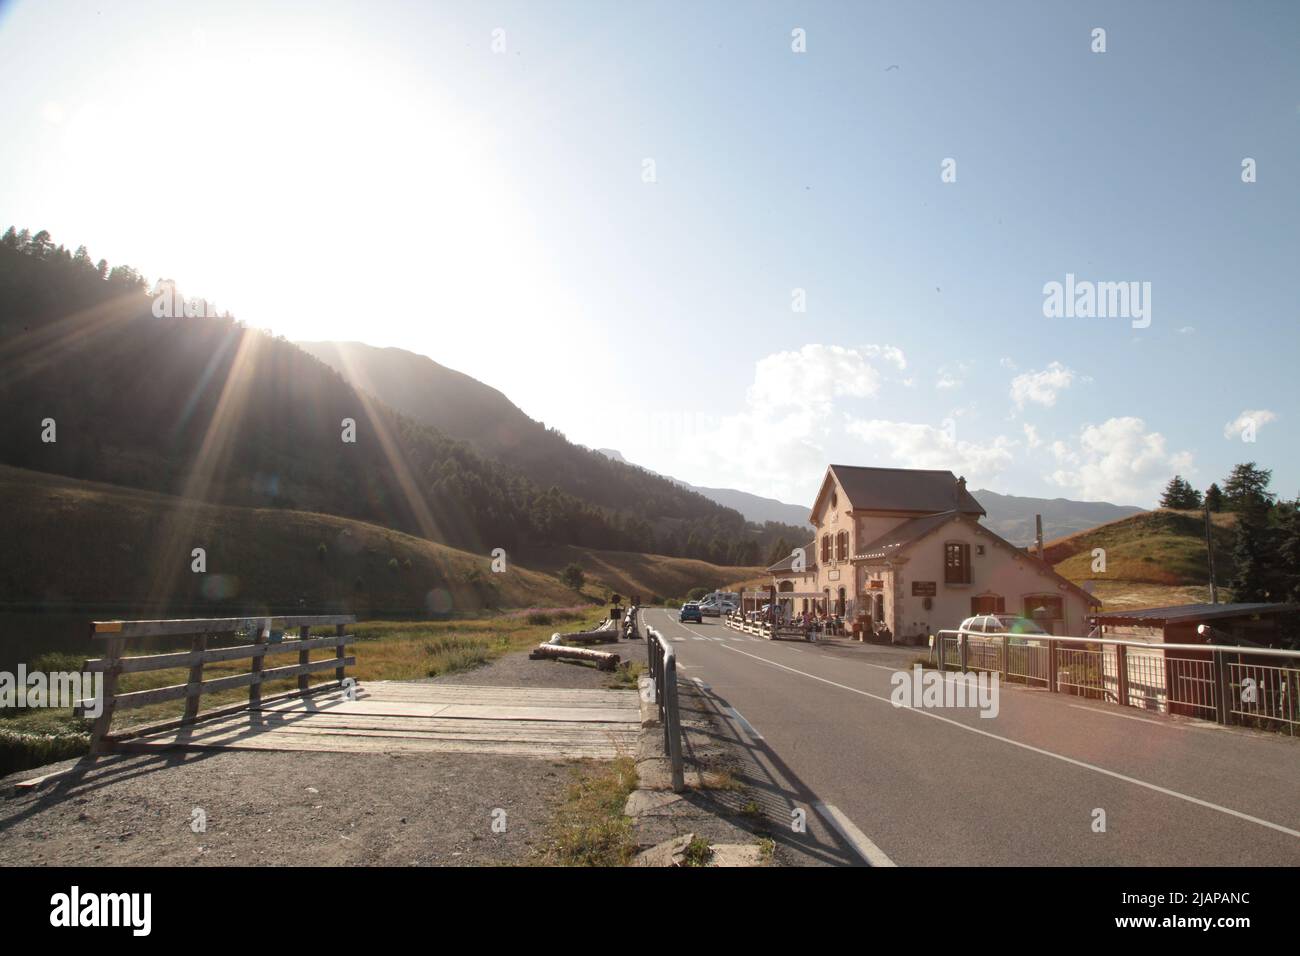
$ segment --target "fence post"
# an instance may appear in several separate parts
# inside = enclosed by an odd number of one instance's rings
[[[1048,646],[1048,687],[1049,691],[1054,693],[1059,691],[1057,680],[1058,657],[1057,648],[1057,642],[1053,639],[1049,638],[1047,642]]]
[[[199,659],[192,664],[188,676],[187,686],[190,693],[186,698],[184,710],[183,722],[188,724],[196,720],[199,709],[201,696],[200,688],[204,666],[202,655],[207,648],[208,638],[205,634],[193,636],[191,645],[193,653],[199,655]]]
[[[1003,634],[1001,641],[1001,672],[1005,678],[1010,672],[1010,662],[1009,658],[1010,642],[1010,638],[1009,634]]]
[[[938,669],[942,672],[946,672],[945,650],[946,636],[941,632],[936,636],[937,648],[937,659]],[[961,639],[960,634],[958,640],[960,645]]]
[[[1129,700],[1129,683],[1127,669],[1127,645],[1120,644],[1115,646],[1115,655],[1117,667],[1117,690],[1118,702],[1123,706],[1128,706]],[[1105,684],[1104,673],[1105,645],[1102,645],[1102,679],[1103,689]]]
[[[959,662],[959,669],[964,675],[968,670],[968,644],[969,636],[963,633],[959,633],[958,638]]]
[[[346,646],[341,640],[336,647],[336,658],[340,663],[335,669],[335,677],[341,686],[345,678],[345,666],[341,663],[346,657]],[[336,624],[336,635],[340,637],[344,636],[346,629],[346,625],[342,624]]]
[[[262,696],[261,679],[265,656],[265,646],[269,640],[270,618],[257,620],[257,635],[252,643],[261,647],[261,651],[255,650],[250,669],[253,679],[249,689],[249,710],[255,712],[260,709]]]
[[[1217,722],[1227,725],[1230,721],[1230,717],[1228,704],[1229,692],[1228,668],[1224,652],[1213,648],[1212,654],[1214,678],[1216,713]]]
[[[111,748],[103,742],[109,732],[115,704],[116,692],[120,671],[120,662],[124,645],[124,638],[112,638],[107,641],[106,653],[104,657],[105,667],[102,688],[102,710],[92,726],[90,745],[90,754],[95,755],[106,752]]]
[[[310,676],[308,673],[303,673],[298,676],[297,686],[300,693],[305,693],[309,690]],[[307,665],[310,661],[310,654],[308,649],[303,649],[299,651],[298,660],[299,666]],[[310,633],[310,625],[303,625],[299,627],[299,639],[305,641],[309,639]]]

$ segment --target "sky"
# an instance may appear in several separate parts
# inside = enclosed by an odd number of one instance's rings
[[[413,350],[498,388],[533,417],[591,447],[615,448],[634,462],[690,482],[810,503],[827,463],[952,469],[980,489],[1151,506],[1175,472],[1203,489],[1244,460],[1272,468],[1278,494],[1300,495],[1296,368],[1300,350],[1300,4],[1292,3],[402,3],[101,3],[0,0],[0,219],[178,285],[290,340],[340,339]],[[1123,283],[1135,293],[1127,312],[1105,294],[1088,310],[1082,283]],[[1050,283],[1070,283],[1070,308],[1052,309]]]

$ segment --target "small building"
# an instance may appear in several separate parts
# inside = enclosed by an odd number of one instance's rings
[[[1300,603],[1236,603],[1216,604],[1200,603],[1174,606],[1108,612],[1093,615],[1093,623],[1101,629],[1099,636],[1107,638],[1139,640],[1173,644],[1207,644],[1282,647],[1284,636],[1295,631],[1300,619]],[[1210,629],[1208,634],[1200,634],[1202,624]]]
[[[966,482],[949,471],[829,465],[812,507],[809,520],[817,530],[812,542],[767,569],[788,615],[805,611],[849,617],[865,616],[871,625],[887,624],[895,642],[918,642],[938,630],[957,627],[968,616],[987,613],[1011,613],[1033,618],[1054,634],[1085,634],[1089,613],[1101,603],[1086,591],[1054,572],[1049,565],[979,524],[985,510],[966,489]]]

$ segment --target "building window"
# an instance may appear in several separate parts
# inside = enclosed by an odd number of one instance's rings
[[[1005,597],[998,595],[979,595],[971,598],[971,615],[975,616],[999,613],[1005,613]]]
[[[1024,597],[1024,616],[1031,620],[1059,621],[1064,620],[1064,614],[1063,599],[1056,595],[1032,595]]]
[[[836,560],[841,561],[847,560],[849,556],[849,535],[847,531],[840,531],[836,537]]]
[[[821,559],[823,563],[830,561],[830,552],[831,546],[829,534],[823,534],[821,541]]]
[[[945,584],[971,584],[970,545],[965,543],[946,543],[945,548]]]

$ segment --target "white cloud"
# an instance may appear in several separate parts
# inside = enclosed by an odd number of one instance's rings
[[[747,489],[800,503],[812,497],[830,459],[828,447],[837,434],[836,400],[876,397],[890,367],[901,371],[907,367],[903,350],[887,345],[867,345],[856,348],[809,343],[799,349],[771,354],[757,360],[745,408],[737,414],[723,416],[707,438],[709,478],[698,483]],[[763,464],[756,474],[755,453]]]
[[[1057,361],[1054,361],[1041,371],[1020,373],[1011,381],[1011,396],[1018,409],[1023,409],[1027,401],[1048,407],[1054,406],[1059,392],[1071,386],[1078,378],[1075,372]]]
[[[889,346],[868,346],[861,349],[810,344],[797,351],[780,352],[765,357],[756,362],[754,384],[747,390],[750,409],[768,415],[783,410],[797,409],[824,415],[832,410],[834,398],[842,396],[863,398],[875,396],[883,380],[881,373],[871,362],[871,358],[882,358],[901,369],[906,366],[902,350]]]
[[[848,432],[869,444],[886,446],[891,460],[903,467],[925,469],[949,469],[972,480],[986,480],[997,475],[1012,463],[1012,449],[1018,444],[1001,435],[986,444],[956,440],[954,427],[937,428],[932,425],[872,419],[868,420],[850,420],[846,426]]]
[[[1030,448],[1038,448],[1042,443],[1036,428],[1032,425],[1025,423],[1023,428],[1027,443]]]
[[[1194,327],[1189,326],[1185,326],[1178,329],[1179,334],[1192,334],[1196,331]]]
[[[1059,467],[1047,479],[1087,500],[1106,500],[1122,504],[1152,504],[1165,484],[1175,473],[1190,474],[1194,465],[1190,452],[1168,450],[1164,436],[1157,432],[1147,432],[1144,420],[1134,417],[1110,418],[1100,425],[1085,425],[1073,447],[1057,441],[1052,445]]]
[[[1245,431],[1249,428],[1256,432],[1264,425],[1277,419],[1277,415],[1272,411],[1265,409],[1257,410],[1243,410],[1235,419],[1224,426],[1224,436],[1228,439],[1240,439]]]

